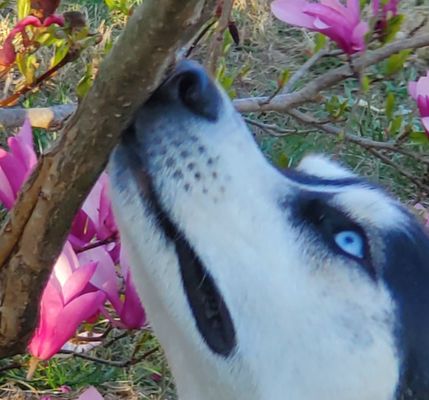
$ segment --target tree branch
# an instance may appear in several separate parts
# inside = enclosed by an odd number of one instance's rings
[[[109,54],[104,60],[92,87],[74,114],[68,121],[57,144],[43,157],[20,195],[3,228],[0,238],[0,358],[23,352],[35,326],[41,290],[63,245],[75,214],[106,164],[110,153],[138,107],[160,83],[167,68],[174,58],[175,52],[195,35],[214,7],[214,0],[145,0],[142,6],[137,8]]]
[[[277,95],[267,104],[268,97],[261,97],[247,98],[234,100],[234,105],[238,111],[244,113],[253,112],[272,111],[283,112],[309,101],[314,101],[322,91],[342,81],[355,75],[355,72],[367,67],[378,63],[401,50],[422,48],[429,45],[429,34],[424,34],[408,39],[400,40],[387,45],[381,48],[365,54],[357,58],[353,59],[352,66],[348,64],[327,72],[311,81],[300,90],[290,93]]]
[[[23,108],[0,108],[0,128],[8,131],[22,126],[26,118],[28,118],[32,126],[37,128],[41,128],[49,130],[53,130],[60,129],[63,125],[65,120],[74,113],[78,105],[71,103],[73,104],[56,105],[56,106],[40,108],[31,108],[27,109]]]
[[[234,4],[234,0],[223,0],[221,8],[222,8],[221,14],[210,44],[208,52],[208,57],[206,65],[207,69],[214,75],[216,71],[218,60],[222,53],[222,46],[224,34],[225,30],[228,28],[228,24],[230,20],[232,9]]]
[[[287,113],[299,121],[307,125],[316,126],[321,130],[327,133],[341,138],[348,142],[358,145],[380,159],[385,163],[394,168],[402,175],[406,177],[418,187],[429,194],[429,187],[422,182],[410,173],[406,171],[398,165],[393,162],[387,157],[380,152],[380,150],[388,151],[394,153],[401,153],[413,158],[423,164],[429,165],[429,158],[421,157],[419,155],[398,147],[391,143],[381,142],[351,134],[345,132],[340,128],[328,123],[321,123],[313,117],[307,114],[294,109],[286,111]]]

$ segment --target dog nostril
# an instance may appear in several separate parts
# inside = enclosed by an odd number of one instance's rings
[[[198,78],[195,74],[185,73],[181,78],[179,82],[178,89],[179,98],[181,99],[183,103],[191,108],[195,106],[199,99],[201,95],[202,88],[201,82],[199,82]]]
[[[221,101],[221,96],[219,90],[203,68],[197,64],[189,62],[178,67],[175,78],[178,98],[189,110],[198,115],[200,115],[214,122],[218,117]]]

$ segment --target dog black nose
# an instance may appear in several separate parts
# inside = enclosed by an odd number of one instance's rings
[[[215,121],[218,117],[220,108],[222,101],[221,95],[216,85],[202,66],[195,62],[191,61],[182,61],[177,67],[173,74],[164,84],[161,89],[170,100],[179,101],[190,111],[211,121]]]

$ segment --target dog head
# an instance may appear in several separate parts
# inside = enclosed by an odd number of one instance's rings
[[[167,354],[182,399],[201,399],[298,399],[387,400],[410,396],[420,400],[429,386],[429,240],[423,229],[403,207],[379,188],[322,156],[311,156],[304,159],[298,169],[280,173],[265,160],[242,119],[225,94],[198,65],[185,61],[140,109],[111,158],[110,167],[114,207],[124,245],[131,259],[134,279],[155,331]]]

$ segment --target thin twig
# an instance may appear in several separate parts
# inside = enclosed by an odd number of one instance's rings
[[[25,86],[10,96],[4,99],[0,100],[0,107],[6,107],[14,104],[21,96],[38,87],[42,83],[51,77],[68,63],[75,61],[80,54],[76,51],[69,51],[65,57],[56,65],[47,71],[37,78],[31,83]]]
[[[381,160],[386,164],[390,166],[396,170],[399,173],[410,180],[412,182],[420,189],[425,192],[429,194],[429,186],[425,185],[412,174],[409,172],[400,167],[399,165],[395,163],[388,157],[378,151],[374,149],[369,147],[367,151]]]
[[[22,368],[22,365],[18,363],[12,363],[12,364],[4,366],[5,367],[0,367],[0,373],[15,369],[19,369]]]
[[[246,122],[251,125],[255,126],[263,130],[269,134],[273,136],[280,137],[287,136],[293,134],[306,134],[317,131],[316,128],[304,130],[299,130],[296,128],[281,128],[276,125],[272,124],[268,124],[246,118],[244,118]]]
[[[221,16],[220,17],[218,23],[208,50],[208,57],[206,65],[208,70],[214,75],[216,71],[218,60],[221,55],[222,51],[223,36],[225,31],[228,27],[233,6],[235,0],[223,0]]]
[[[90,243],[87,245],[77,250],[76,249],[76,253],[81,253],[91,249],[96,248],[113,242],[118,238],[117,233],[116,233],[105,239],[100,240]]]
[[[429,187],[416,178],[410,173],[406,171],[398,165],[391,161],[387,156],[383,155],[380,151],[389,151],[395,153],[403,153],[413,158],[424,164],[429,165],[429,160],[420,157],[416,154],[409,152],[407,154],[400,148],[388,143],[375,141],[371,139],[366,138],[347,133],[331,124],[320,124],[315,118],[297,110],[288,110],[287,113],[303,123],[319,127],[322,130],[327,133],[334,135],[354,144],[358,145],[380,159],[385,163],[394,168],[402,175],[406,177],[418,187],[424,191],[429,193]]]
[[[113,338],[105,344],[102,346],[105,348],[112,346],[114,343],[123,338],[127,336],[128,336],[129,332],[127,330],[119,335]]]
[[[305,124],[318,127],[322,130],[329,134],[342,137],[346,141],[356,144],[362,147],[387,151],[393,153],[399,153],[414,159],[420,163],[425,164],[429,166],[429,158],[407,150],[391,142],[381,142],[370,139],[345,132],[344,129],[339,128],[329,123],[319,121],[315,118],[307,113],[301,112],[295,109],[287,110],[288,114]]]
[[[107,337],[110,332],[111,332],[113,328],[112,326],[108,326],[107,328],[101,335],[97,336],[86,336],[76,335],[75,338],[77,340],[85,342],[99,342],[103,339]]]
[[[280,93],[285,94],[290,93],[294,88],[296,84],[318,61],[330,52],[325,49],[321,49],[321,50],[313,54],[292,76],[283,88]]]
[[[70,355],[90,361],[102,364],[120,368],[125,368],[136,364],[158,351],[160,348],[160,346],[157,346],[142,354],[140,357],[122,361],[113,361],[91,356],[84,354],[75,352],[71,350],[62,350],[58,353],[62,354],[66,354]]]
[[[206,25],[197,36],[192,43],[186,52],[184,56],[185,58],[189,58],[194,50],[198,44],[203,38],[214,24],[216,23],[216,19],[213,19],[213,20],[206,24]]]

